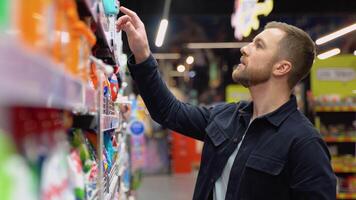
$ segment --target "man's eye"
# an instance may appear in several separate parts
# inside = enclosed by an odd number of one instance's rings
[[[262,45],[260,43],[256,43],[256,47],[258,48],[262,48]]]

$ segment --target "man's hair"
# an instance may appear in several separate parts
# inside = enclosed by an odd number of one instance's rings
[[[263,29],[276,28],[281,30],[286,33],[284,37],[280,40],[278,53],[277,57],[291,62],[292,66],[291,72],[288,78],[288,84],[291,89],[301,80],[306,77],[310,70],[312,66],[315,56],[315,45],[313,41],[307,33],[297,27],[280,22],[273,22],[268,23]]]

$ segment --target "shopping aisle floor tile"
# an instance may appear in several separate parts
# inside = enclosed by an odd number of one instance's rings
[[[145,176],[142,181],[141,185],[137,192],[136,200],[190,200],[192,199],[197,173],[192,173],[190,174],[168,175],[155,175]]]

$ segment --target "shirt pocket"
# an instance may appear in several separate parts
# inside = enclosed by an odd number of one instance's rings
[[[284,168],[285,169],[286,165],[284,161],[277,158],[266,155],[260,155],[252,153],[247,160],[246,165],[245,171],[243,174],[243,179],[241,182],[241,199],[256,200],[266,199],[271,200],[282,200],[289,199],[288,188],[288,182],[286,179]]]
[[[228,139],[226,135],[221,131],[216,123],[217,122],[212,121],[205,129],[206,132],[208,137],[211,141],[214,146],[217,147],[227,140]]]
[[[264,156],[257,155],[255,154],[251,154],[248,159],[246,163],[246,167],[251,168],[260,172],[261,172],[274,176],[276,176],[280,174],[284,168],[284,161],[277,158],[268,157]]]

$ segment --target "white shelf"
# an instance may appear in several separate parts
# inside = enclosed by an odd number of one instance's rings
[[[49,107],[49,108],[80,109],[84,107],[84,94],[85,88],[81,82],[66,73],[61,65],[55,63],[49,58],[41,54],[33,52],[21,45],[13,39],[1,38],[4,39],[0,45],[0,97],[2,105],[13,105],[34,106]]]
[[[347,104],[343,105],[319,105],[315,107],[315,111],[318,112],[356,112],[356,105],[354,104],[345,105]]]
[[[105,188],[109,190],[107,191],[104,189],[104,199],[112,199],[113,195],[114,195],[116,186],[118,185],[119,178],[118,173],[118,165],[116,164],[114,164],[111,169],[109,173],[109,174],[104,176],[103,184],[104,188]]]
[[[115,129],[119,128],[120,120],[118,116],[112,115],[107,115],[103,114],[102,116],[103,122],[103,131],[106,131]]]
[[[110,200],[114,198],[113,197],[116,191],[117,186],[119,183],[118,184],[119,178],[119,177],[115,175],[113,178],[113,179],[109,187],[109,193],[106,194],[105,197],[106,200]]]
[[[97,104],[98,106],[97,100],[98,92],[92,88],[91,89],[88,85],[86,88],[85,86],[84,97],[84,104],[88,111],[92,113],[97,111]]]

